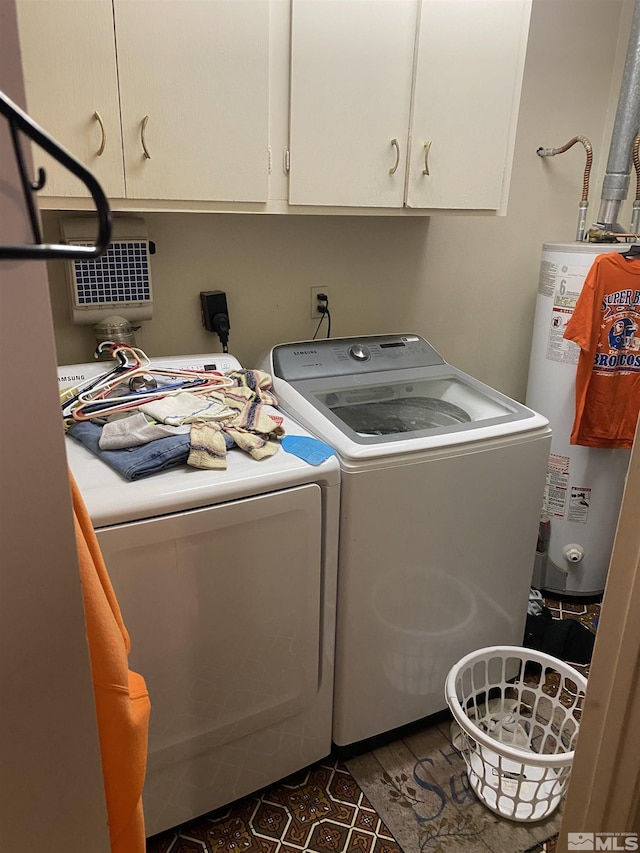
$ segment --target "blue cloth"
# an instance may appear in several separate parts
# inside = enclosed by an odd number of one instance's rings
[[[99,443],[102,427],[87,421],[75,424],[68,429],[67,434],[77,440],[128,481],[134,481],[164,470],[186,463],[190,450],[190,437],[188,433],[158,439],[141,446],[120,450],[100,450]]]
[[[337,455],[334,449],[326,443],[314,438],[302,436],[290,435],[285,435],[281,441],[281,444],[284,450],[302,459],[308,463],[315,466],[319,465],[332,455]]]

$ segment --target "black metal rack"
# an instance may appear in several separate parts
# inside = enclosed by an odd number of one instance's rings
[[[111,214],[107,199],[99,183],[89,170],[39,126],[18,106],[0,90],[0,111],[8,120],[15,154],[30,222],[34,243],[21,245],[0,245],[0,259],[32,259],[36,260],[57,259],[75,260],[99,257],[107,250],[111,237]],[[19,131],[28,137],[83,182],[92,196],[98,217],[98,233],[94,246],[71,246],[63,244],[46,244],[42,242],[41,230],[33,195],[44,186],[46,178],[44,169],[39,168],[37,181],[31,181],[27,171]]]

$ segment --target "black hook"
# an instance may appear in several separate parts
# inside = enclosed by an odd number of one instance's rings
[[[38,176],[36,181],[32,181],[30,185],[33,191],[38,191],[44,188],[46,181],[46,173],[43,167],[38,167]]]
[[[98,257],[107,250],[111,236],[111,215],[107,199],[98,181],[76,158],[64,149],[0,90],[0,112],[8,119],[18,168],[34,241],[33,245],[0,245],[0,259],[67,259],[72,260]],[[22,132],[83,182],[93,198],[98,216],[98,235],[94,246],[76,246],[49,244],[42,244],[40,224],[34,200],[33,193],[45,186],[46,176],[44,168],[39,168],[36,182],[28,176],[18,130]]]

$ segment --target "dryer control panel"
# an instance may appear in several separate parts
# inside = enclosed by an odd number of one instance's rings
[[[384,335],[322,340],[283,344],[273,348],[273,371],[276,376],[289,382],[324,377],[371,373],[389,370],[438,366],[444,364],[444,360],[428,342],[416,335]]]

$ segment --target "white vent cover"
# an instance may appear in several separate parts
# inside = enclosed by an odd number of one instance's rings
[[[113,219],[112,240],[106,252],[101,257],[68,262],[72,320],[77,323],[94,324],[114,313],[130,321],[148,320],[152,318],[153,308],[150,268],[150,243],[144,219],[135,217]],[[96,225],[94,218],[62,218],[61,225],[63,237],[66,243],[74,245],[92,245],[95,240]]]

